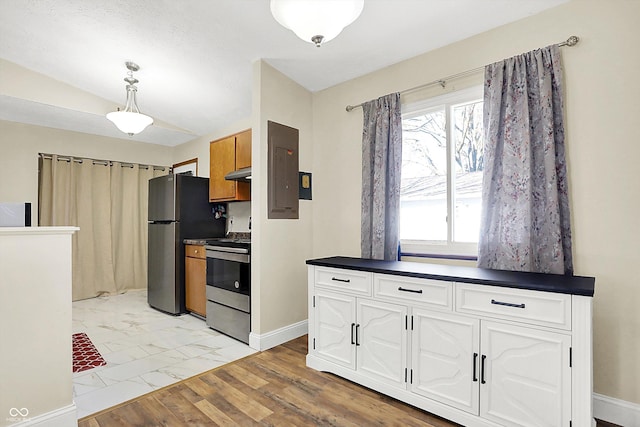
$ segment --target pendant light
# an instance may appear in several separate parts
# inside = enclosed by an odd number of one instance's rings
[[[363,10],[364,0],[271,0],[270,5],[271,12],[278,23],[294,32],[297,36],[306,41],[314,44],[318,47],[334,38],[347,26],[356,20]]]
[[[138,108],[136,100],[137,87],[134,85],[140,81],[133,77],[133,72],[139,71],[139,66],[132,62],[126,62],[125,64],[128,70],[128,76],[123,80],[127,82],[126,89],[127,95],[125,109],[121,111],[118,107],[117,111],[106,114],[107,119],[114,123],[118,129],[130,136],[140,133],[148,126],[153,123],[153,119],[147,115],[141,114]]]

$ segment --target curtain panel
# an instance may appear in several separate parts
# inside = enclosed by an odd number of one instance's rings
[[[400,186],[402,153],[402,128],[400,94],[394,93],[363,104],[362,175],[361,236],[361,253],[363,258],[396,260],[398,255]]]
[[[478,265],[482,267],[507,270],[568,274],[573,273],[569,204],[564,142],[563,86],[559,47],[554,45],[488,65],[485,69],[484,105],[485,165],[483,178],[482,209],[478,256]]]
[[[78,226],[80,230],[72,236],[72,297],[74,301],[93,297],[104,294],[116,294],[132,289],[142,289],[147,287],[147,226],[148,182],[150,178],[166,174],[168,170],[158,170],[151,166],[146,166],[72,158],[54,155],[50,157],[41,157],[39,196],[39,226],[58,226],[69,225]]]

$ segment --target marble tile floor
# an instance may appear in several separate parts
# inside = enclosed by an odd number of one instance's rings
[[[172,316],[153,309],[147,304],[146,289],[113,296],[99,297],[72,303],[73,333],[85,332],[106,361],[106,365],[73,374],[73,394],[79,418],[86,416],[152,391],[246,356],[256,352],[247,345],[208,328],[203,320],[190,315]]]

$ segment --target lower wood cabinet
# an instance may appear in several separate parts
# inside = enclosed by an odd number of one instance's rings
[[[309,265],[309,352],[306,365],[316,369],[331,372],[466,426],[561,426],[592,425],[591,404],[591,297],[516,289],[458,283],[445,280],[424,280],[399,276]],[[475,296],[465,303],[464,298],[474,286],[485,292],[487,305],[477,305],[486,299]]]
[[[191,312],[206,318],[206,252],[204,246],[196,245],[185,245],[185,295],[186,309]]]

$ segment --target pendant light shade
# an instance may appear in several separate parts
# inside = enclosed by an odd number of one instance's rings
[[[306,41],[314,44],[318,47],[334,38],[347,26],[356,20],[363,10],[364,0],[271,0],[270,4],[271,12],[278,23],[294,32],[297,36]]]
[[[131,61],[125,64],[129,71],[128,76],[124,79],[127,83],[126,90],[127,95],[125,109],[106,114],[107,119],[114,123],[118,129],[130,136],[140,133],[148,126],[153,123],[153,119],[147,115],[141,114],[138,108],[136,97],[137,89],[135,85],[139,81],[133,77],[133,72],[139,70],[139,66]]]

